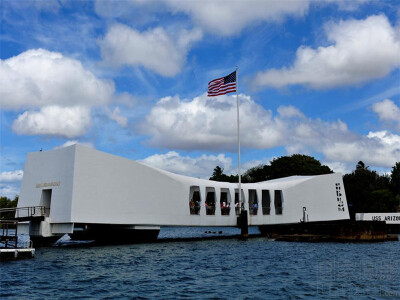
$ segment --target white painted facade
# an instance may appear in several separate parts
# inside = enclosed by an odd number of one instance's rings
[[[396,212],[398,213],[357,213],[356,216],[356,221],[385,221],[387,225],[388,224],[400,224],[400,212]]]
[[[199,179],[175,174],[161,170],[124,158],[102,152],[79,145],[75,145],[68,147],[49,151],[29,153],[26,161],[18,207],[45,205],[51,208],[46,220],[53,234],[71,233],[75,223],[92,224],[120,224],[140,226],[237,226],[237,220],[234,204],[236,184]],[[305,207],[306,220],[310,222],[349,219],[348,207],[341,174],[334,174],[315,176],[297,176],[250,184],[242,184],[245,208],[249,211],[249,191],[254,189],[257,196],[258,208],[257,215],[249,215],[249,225],[282,224],[297,223],[303,220],[303,207]],[[200,215],[191,215],[189,204],[194,189],[200,191]],[[206,193],[214,190],[216,204],[215,215],[206,215],[205,203]],[[221,215],[220,203],[221,191],[229,192],[228,199],[231,199],[230,215]],[[282,214],[276,214],[274,206],[275,190],[282,191],[283,204]],[[270,192],[270,215],[263,214],[262,203],[263,190]]]

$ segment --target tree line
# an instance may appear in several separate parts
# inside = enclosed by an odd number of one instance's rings
[[[12,208],[17,207],[18,199],[19,197],[17,196],[12,200],[7,197],[1,196],[0,199],[0,208]],[[14,217],[15,212],[9,212],[1,214],[0,218],[3,219],[9,219]]]
[[[354,172],[343,175],[343,180],[351,217],[354,218],[354,213],[359,212],[397,212],[400,208],[400,161],[393,166],[390,174],[379,175],[375,170],[372,170],[361,161],[359,161],[356,166]],[[242,183],[252,183],[296,175],[318,175],[334,173],[329,167],[320,163],[317,159],[307,155],[295,154],[289,156],[283,156],[272,160],[269,164],[256,166],[246,171],[242,176]],[[210,179],[211,180],[229,182],[238,182],[238,175],[230,175],[224,174],[224,170],[220,166],[216,166]]]

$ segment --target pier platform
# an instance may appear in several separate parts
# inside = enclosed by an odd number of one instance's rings
[[[3,248],[5,249],[0,249],[0,261],[11,260],[29,258],[33,258],[35,255],[35,249],[33,248]]]
[[[387,224],[383,221],[365,221],[363,222],[347,220],[345,221],[332,221],[313,223],[304,223],[269,226],[259,226],[262,235],[275,239],[277,241],[302,242],[373,242],[396,241],[398,240],[398,235],[388,233]]]

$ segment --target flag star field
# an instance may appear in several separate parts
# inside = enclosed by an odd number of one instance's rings
[[[236,84],[224,82],[224,78],[237,69],[237,85],[240,103],[240,129],[242,170],[270,162],[272,158],[299,153],[313,156],[336,172],[352,172],[359,160],[380,173],[387,173],[400,159],[400,2],[396,0],[322,0],[176,1],[172,0],[82,1],[19,1],[1,0],[0,5],[1,30],[0,45],[0,156],[0,195],[12,198],[19,193],[27,153],[69,146],[77,143],[183,175],[208,178],[218,164],[228,175],[237,173],[237,146],[236,93],[209,95],[209,82],[222,78],[221,85],[236,91]]]

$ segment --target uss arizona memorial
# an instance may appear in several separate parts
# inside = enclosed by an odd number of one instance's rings
[[[143,236],[156,239],[161,226],[237,226],[239,209],[238,200],[238,185],[234,183],[218,182],[179,175],[155,168],[124,158],[102,152],[79,145],[74,145],[65,148],[28,154],[25,166],[18,207],[45,206],[45,215],[38,221],[31,219],[29,223],[21,224],[32,238],[57,238],[67,233],[78,239],[115,238],[123,234],[124,238]],[[295,176],[256,183],[242,184],[243,209],[248,212],[248,226],[328,221],[350,219],[341,174],[335,173],[326,175],[312,176]]]

